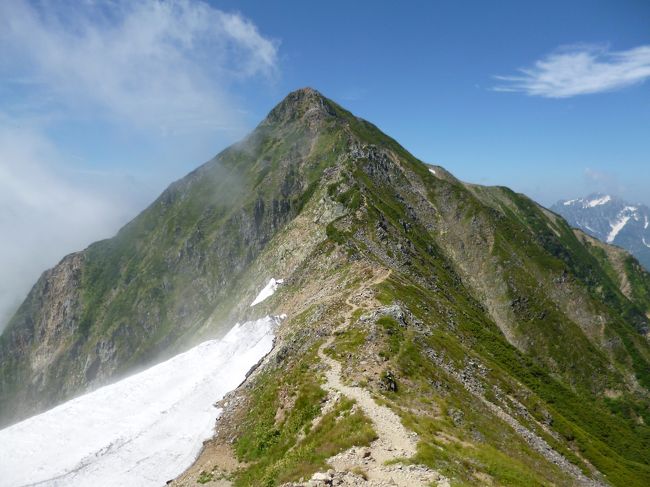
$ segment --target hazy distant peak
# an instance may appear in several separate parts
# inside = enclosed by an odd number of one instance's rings
[[[602,241],[620,246],[632,253],[646,268],[650,269],[650,246],[646,243],[650,241],[650,209],[642,204],[632,204],[614,195],[599,193],[594,193],[584,197],[558,201],[552,208],[556,212],[561,215],[573,226],[580,229]]]
[[[611,195],[603,194],[593,194],[584,198],[580,198],[568,200],[561,201],[560,203],[565,206],[580,206],[583,208],[592,208],[598,206],[604,205],[611,202],[615,200]]]

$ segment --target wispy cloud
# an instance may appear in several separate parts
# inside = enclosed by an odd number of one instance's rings
[[[501,83],[493,88],[495,91],[520,92],[533,96],[552,98],[565,98],[581,95],[617,90],[635,84],[641,83],[650,77],[650,45],[644,45],[624,51],[611,51],[605,46],[577,45],[562,48],[535,62],[532,67],[519,69],[520,74],[509,76],[495,76]]]
[[[245,82],[273,83],[278,74],[278,42],[262,35],[254,24],[239,13],[226,13],[200,1],[176,0],[127,0],[39,2],[1,0],[0,11],[0,327],[44,269],[55,264],[65,254],[83,248],[92,241],[110,236],[143,206],[153,190],[137,182],[131,174],[107,166],[72,160],[84,140],[60,142],[56,134],[68,124],[81,140],[89,131],[105,145],[116,139],[102,132],[105,126],[118,133],[126,132],[155,146],[173,147],[177,152],[186,154],[189,139],[192,147],[212,141],[220,131],[239,133],[244,126],[241,103],[235,93]]]
[[[233,83],[253,77],[273,77],[277,70],[277,42],[262,36],[254,24],[239,14],[223,12],[199,1],[177,0],[158,0],[98,2],[58,2],[55,8],[45,1],[36,8],[27,2],[8,0],[0,3],[0,19],[1,67],[4,75],[10,74],[15,90],[20,91],[22,85],[30,91],[32,109],[37,93],[42,108],[72,110],[120,119],[129,123],[170,132],[229,127],[239,112],[233,103],[228,89]]]

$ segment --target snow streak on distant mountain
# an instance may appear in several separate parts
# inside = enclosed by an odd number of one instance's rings
[[[598,194],[593,194],[587,197],[561,201],[557,202],[551,209],[562,216],[573,226],[605,242],[617,245],[626,249],[636,257],[646,268],[650,269],[650,217],[650,210],[647,206],[640,204],[634,205],[610,195]]]
[[[278,318],[267,318],[235,326],[223,339],[207,341],[167,361],[118,382],[72,400],[0,431],[0,484],[5,487],[33,485],[44,486],[161,486],[181,473],[192,463],[200,451],[203,441],[211,436],[219,410],[212,405],[240,384],[249,370],[271,350]]]

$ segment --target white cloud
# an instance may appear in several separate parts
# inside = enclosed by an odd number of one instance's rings
[[[99,167],[88,161],[74,161],[76,152],[90,153],[83,140],[87,132],[75,132],[81,125],[105,146],[121,139],[98,132],[106,125],[118,132],[137,133],[133,138],[186,155],[197,145],[213,145],[216,132],[240,133],[244,123],[235,90],[248,81],[272,82],[277,74],[278,43],[261,35],[255,25],[240,14],[223,12],[199,1],[178,0],[33,2],[1,0],[0,11],[0,329],[43,270],[55,264],[63,256],[101,238],[109,237],[147,202],[142,199],[152,195],[152,189],[133,181],[133,170],[137,175],[139,166],[125,174],[106,164],[106,156],[98,153]],[[79,140],[57,140],[58,130],[69,123]],[[153,174],[146,184],[158,187],[160,175]]]
[[[253,23],[236,13],[226,13],[199,1],[169,0],[58,3],[56,10],[41,3],[38,9],[23,1],[8,0],[0,3],[0,22],[1,68],[16,84],[26,86],[32,95],[39,91],[41,104],[51,109],[76,110],[85,114],[115,117],[130,124],[174,133],[192,130],[230,128],[239,111],[233,104],[228,90],[232,83],[257,76],[273,77],[277,70],[277,43],[262,36]]]
[[[493,88],[497,91],[522,92],[532,96],[538,96],[550,98],[565,98],[580,95],[612,91],[643,82],[650,77],[650,45],[641,46],[624,51],[613,51],[601,46],[580,45],[563,48],[535,62],[533,66],[520,69],[520,75],[495,77],[503,83]]]

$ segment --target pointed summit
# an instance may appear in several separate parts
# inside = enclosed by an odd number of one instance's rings
[[[264,121],[262,125],[273,124],[281,124],[290,123],[302,119],[311,123],[319,121],[329,117],[336,116],[336,110],[332,102],[326,98],[318,91],[310,87],[304,87],[290,93],[272,110]]]

